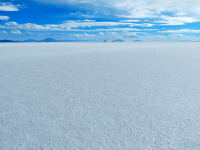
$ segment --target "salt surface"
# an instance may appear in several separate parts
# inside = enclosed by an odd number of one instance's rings
[[[180,149],[200,149],[200,43],[164,43],[30,43],[0,44],[0,150],[65,150],[79,149],[90,150],[98,149],[107,150],[131,150]]]

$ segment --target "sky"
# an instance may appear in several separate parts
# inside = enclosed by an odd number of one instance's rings
[[[0,0],[0,39],[21,40],[32,39],[41,40],[45,38],[53,38],[58,40],[81,41],[112,41],[120,39],[126,41],[200,41],[200,0],[194,0],[190,1],[188,0]]]

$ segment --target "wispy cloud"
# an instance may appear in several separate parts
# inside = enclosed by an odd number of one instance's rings
[[[6,31],[0,31],[0,33],[5,34],[9,33]]]
[[[120,32],[125,31],[155,31],[158,29],[142,29],[128,28],[111,28],[107,29],[96,29],[92,31],[98,31],[111,32],[122,31]]]
[[[120,28],[126,30],[126,28],[127,26],[132,27],[138,26],[141,27],[152,27],[153,25],[154,24],[144,23],[140,24],[125,22],[99,22],[92,20],[85,20],[81,21],[66,21],[65,23],[59,24],[54,24],[40,25],[32,23],[20,24],[19,24],[15,22],[7,22],[1,27],[0,28],[7,28],[19,30],[19,29],[30,30],[43,30],[60,31],[69,31],[75,28],[76,28],[83,27],[81,28],[88,27],[117,27],[119,26],[124,28]],[[130,30],[135,30],[132,28],[130,28]]]
[[[200,30],[196,30],[186,29],[182,29],[178,30],[172,30],[158,31],[161,33],[200,33]]]
[[[193,14],[199,15],[200,11],[199,7],[200,5],[200,1],[198,0],[189,1],[187,0],[161,0],[163,1],[157,0],[128,0],[99,0],[48,0],[36,0],[34,1],[49,3],[57,5],[77,5],[75,6],[84,9],[84,8],[89,11],[91,9],[95,11],[97,11],[96,10],[92,8],[102,7],[106,9],[97,10],[99,11],[97,12],[103,11],[101,12],[106,11],[110,9],[112,10],[113,9],[118,10],[117,14],[122,16],[120,17],[135,18],[153,18],[157,17],[157,18],[163,15],[163,13],[170,12],[174,14],[172,15],[178,16],[182,16],[195,15]],[[93,6],[91,7],[82,7],[86,5],[89,6]]]
[[[164,20],[160,21],[155,21],[155,23],[160,23],[166,25],[183,25],[187,23],[192,23],[200,21],[200,20],[198,20],[192,17],[175,17],[163,16],[161,18]]]
[[[120,20],[120,22],[141,22],[141,20]]]
[[[96,35],[84,33],[83,35],[85,36],[94,37]]]

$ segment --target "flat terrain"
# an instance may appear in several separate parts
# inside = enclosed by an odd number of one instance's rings
[[[173,43],[164,42],[166,43],[18,43],[0,44],[0,150],[7,150],[112,150],[200,150],[200,43],[185,42]]]

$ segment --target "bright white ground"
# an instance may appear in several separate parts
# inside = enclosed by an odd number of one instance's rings
[[[200,43],[177,43],[172,43],[30,43],[0,44],[0,150],[7,150],[102,150],[169,150],[173,149],[180,150],[200,150]]]

